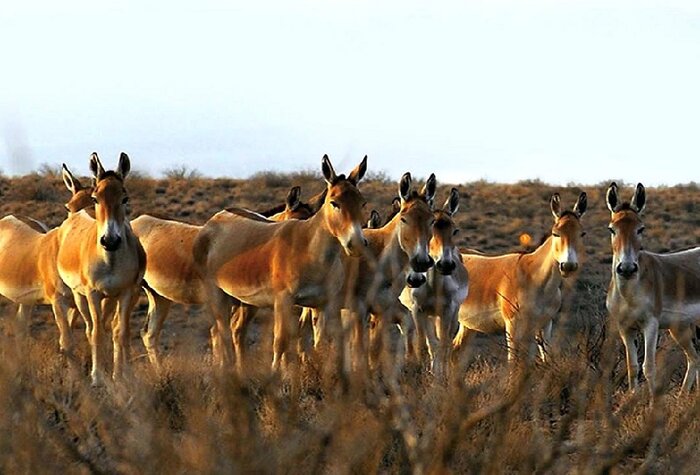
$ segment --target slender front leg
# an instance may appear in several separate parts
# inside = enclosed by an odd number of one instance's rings
[[[112,330],[114,354],[113,380],[117,380],[123,377],[123,371],[127,364],[129,356],[130,342],[130,317],[138,298],[139,286],[126,290],[118,297],[118,313],[115,317]]]
[[[645,351],[643,367],[643,371],[647,381],[650,391],[650,395],[653,401],[656,386],[655,383],[655,366],[656,348],[658,336],[659,324],[658,319],[651,317],[643,329],[645,342]]]
[[[141,337],[147,352],[148,357],[151,363],[156,370],[160,370],[161,366],[161,361],[159,353],[159,338],[162,330],[163,324],[168,315],[171,304],[171,301],[163,297],[150,288],[144,285],[144,290],[148,299],[148,311],[145,323],[141,331]]]
[[[91,290],[87,296],[87,301],[89,309],[90,321],[89,330],[89,342],[91,349],[91,358],[92,362],[91,375],[92,383],[94,386],[102,384],[102,371],[99,364],[99,360],[100,342],[102,338],[102,333],[104,330],[102,322],[102,307],[101,305],[103,298],[102,294],[97,291]]]
[[[447,306],[443,315],[439,320],[440,326],[439,354],[439,358],[441,367],[438,372],[442,375],[446,375],[451,358],[452,346],[452,336],[457,325],[457,316],[459,308],[459,304],[452,304]]]
[[[635,334],[636,332],[627,328],[620,328],[619,333],[625,347],[628,382],[628,386],[630,390],[635,389],[637,385],[637,379],[639,370],[639,366],[637,360],[637,348],[635,342]]]
[[[549,352],[552,333],[553,321],[549,319],[549,322],[538,333],[538,347],[540,360],[545,364],[548,360],[548,352]]]
[[[207,314],[210,320],[210,330],[213,360],[222,368],[227,367],[230,363],[232,357],[231,353],[231,349],[233,345],[230,329],[229,320],[231,316],[231,308],[234,302],[227,294],[212,282],[206,282],[207,288]]]
[[[72,341],[71,328],[66,315],[68,305],[63,297],[59,295],[54,298],[52,302],[52,308],[59,332],[59,345],[61,352],[70,353],[72,349]]]

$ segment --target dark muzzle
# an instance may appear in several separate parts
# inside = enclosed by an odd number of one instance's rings
[[[435,265],[436,269],[440,274],[445,275],[451,275],[456,267],[456,263],[451,260],[447,261],[440,259]]]
[[[630,279],[637,273],[639,268],[637,263],[620,263],[616,268],[616,273],[620,276],[626,279]]]
[[[122,238],[118,236],[113,237],[107,236],[102,236],[100,239],[100,243],[104,249],[108,252],[113,252],[117,250],[122,242]]]
[[[417,255],[411,258],[410,263],[411,269],[415,272],[420,273],[428,271],[434,264],[434,260],[429,255],[426,257],[421,257]]]
[[[408,287],[413,288],[417,288],[421,286],[426,283],[426,278],[423,274],[409,273],[408,277],[407,278],[407,283]]]

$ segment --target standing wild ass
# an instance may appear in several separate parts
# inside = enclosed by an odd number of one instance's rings
[[[401,296],[402,302],[411,309],[421,347],[427,342],[430,355],[432,373],[441,378],[449,362],[453,331],[457,329],[459,308],[466,298],[468,291],[468,274],[459,251],[454,242],[454,236],[459,232],[453,218],[459,207],[459,191],[452,187],[450,194],[442,208],[434,211],[434,221],[432,225],[432,237],[430,243],[430,254],[436,264],[424,275],[425,284],[418,287],[406,287]],[[417,280],[416,276],[410,280]]]
[[[116,171],[105,171],[96,153],[92,153],[90,165],[95,181],[92,197],[95,204],[95,220],[84,211],[71,215],[59,228],[58,272],[63,282],[70,288],[83,315],[91,317],[86,321],[92,358],[91,379],[97,385],[102,377],[98,359],[101,334],[104,330],[103,316],[111,315],[118,305],[118,314],[112,327],[114,351],[113,378],[119,378],[128,359],[129,339],[129,319],[137,299],[146,264],[146,255],[137,238],[132,232],[126,212],[128,196],[124,181],[130,170],[130,161],[126,154],[122,152]]]
[[[36,220],[19,216],[10,215],[0,220],[0,294],[17,304],[19,324],[25,332],[33,307],[38,304],[50,304],[59,330],[59,346],[62,352],[69,352],[72,347],[72,338],[66,312],[75,312],[75,306],[70,290],[64,286],[58,274],[57,264],[58,244],[58,228],[50,230]],[[70,215],[92,205],[92,188],[84,188],[64,164],[63,169],[64,180],[72,194],[71,199],[65,206]]]
[[[606,304],[611,318],[616,324],[625,348],[629,388],[636,388],[639,371],[635,338],[638,330],[643,331],[645,348],[643,370],[653,398],[655,386],[655,361],[657,340],[659,329],[666,329],[686,354],[687,368],[681,389],[690,391],[698,377],[698,356],[693,343],[696,326],[700,320],[700,247],[674,253],[658,254],[642,250],[642,237],[645,228],[641,218],[646,202],[645,187],[638,183],[631,202],[621,202],[618,195],[617,185],[613,182],[608,189],[606,199],[611,215],[609,227],[613,252],[612,269]]]
[[[222,339],[226,337],[227,321],[230,311],[229,296],[243,303],[258,307],[274,307],[274,335],[272,369],[278,371],[282,362],[295,364],[295,346],[298,323],[293,314],[293,305],[320,308],[324,316],[321,328],[328,322],[334,327],[333,335],[338,353],[342,353],[338,326],[341,302],[338,293],[344,280],[343,254],[361,256],[367,244],[362,231],[362,211],[365,201],[357,186],[367,170],[367,156],[348,176],[336,174],[328,157],[323,156],[322,171],[327,184],[327,193],[320,211],[306,221],[292,220],[277,222],[263,221],[241,211],[223,211],[218,213],[205,224],[194,242],[194,257],[208,288],[207,297],[214,318],[213,329],[217,334],[222,359],[226,359],[228,347]]]
[[[571,211],[561,209],[560,194],[551,196],[550,205],[554,220],[550,236],[532,253],[514,253],[497,256],[488,256],[472,254],[461,254],[469,275],[469,292],[459,311],[459,330],[453,341],[454,351],[460,350],[473,332],[496,333],[505,331],[508,348],[508,361],[515,360],[517,346],[525,343],[529,349],[534,336],[539,338],[541,358],[545,360],[548,343],[551,337],[552,323],[562,304],[561,284],[563,278],[567,278],[579,269],[579,257],[583,252],[583,237],[585,233],[582,228],[581,219],[587,208],[587,196],[583,191]]]

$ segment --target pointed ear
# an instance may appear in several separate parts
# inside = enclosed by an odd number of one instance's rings
[[[130,159],[126,153],[122,152],[120,155],[119,161],[116,172],[123,180],[127,177],[130,171]]]
[[[326,196],[328,191],[328,187],[325,187],[322,192],[318,193],[308,200],[307,204],[311,207],[313,214],[319,211],[325,201]]]
[[[411,187],[412,179],[410,172],[406,172],[402,177],[399,184],[399,196],[402,203],[408,200],[410,196]]]
[[[551,198],[550,201],[550,205],[551,211],[555,219],[557,219],[561,217],[561,199],[559,194],[558,193],[554,193]]]
[[[356,186],[359,182],[364,176],[367,170],[367,155],[365,155],[362,161],[358,164],[356,168],[352,170],[347,179]]]
[[[433,172],[431,174],[422,189],[421,194],[423,195],[432,209],[433,205],[436,191],[436,178]]]
[[[606,201],[608,209],[613,213],[614,213],[619,203],[619,197],[616,183],[612,182],[609,187],[606,193]]]
[[[381,225],[381,219],[380,215],[378,211],[374,209],[372,209],[369,220],[367,226],[370,229],[376,229],[380,227]]]
[[[452,216],[456,213],[459,207],[459,192],[454,186],[451,190],[450,194],[445,203],[442,209],[451,216]]]
[[[573,208],[573,211],[579,218],[583,216],[587,209],[587,196],[586,192],[581,192],[576,203]]]
[[[100,181],[99,180],[105,172],[105,170],[96,152],[92,152],[90,159],[90,169],[96,181]]]
[[[329,158],[327,154],[322,157],[322,173],[324,178],[329,185],[333,185],[336,181],[337,177]]]
[[[64,183],[69,190],[74,195],[83,188],[79,181],[75,178],[67,167],[65,163],[62,166],[62,175]]]
[[[299,186],[295,186],[290,189],[286,198],[286,206],[287,210],[292,211],[296,210],[300,204],[300,191],[301,191]]]
[[[401,199],[398,197],[394,197],[392,201],[392,216],[396,214],[400,211],[401,207]]]
[[[646,198],[645,187],[639,182],[636,187],[634,195],[631,201],[631,206],[638,214],[642,213],[645,207],[646,202]]]

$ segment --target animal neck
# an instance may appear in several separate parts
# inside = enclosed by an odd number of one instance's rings
[[[541,284],[552,283],[559,284],[562,279],[561,275],[558,269],[558,264],[554,255],[552,243],[552,236],[549,236],[542,244],[531,253],[523,256],[522,258],[528,273],[532,276],[532,280]]]
[[[307,241],[323,259],[331,259],[343,253],[342,247],[337,238],[333,235],[328,227],[326,217],[327,207],[323,206],[320,211],[306,220],[294,222],[302,228],[308,237]]]

